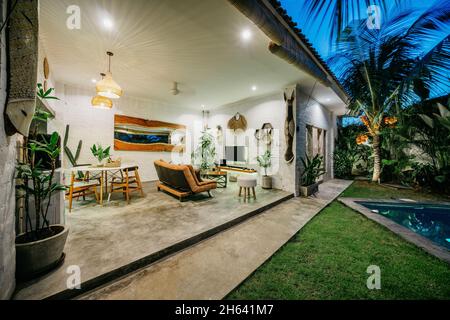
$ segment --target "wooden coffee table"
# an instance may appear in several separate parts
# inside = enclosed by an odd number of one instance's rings
[[[216,181],[218,187],[221,188],[226,188],[227,186],[227,172],[221,171],[213,171],[202,174],[202,176],[203,178],[212,180]]]

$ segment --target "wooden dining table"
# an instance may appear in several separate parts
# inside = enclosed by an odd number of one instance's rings
[[[79,172],[89,172],[91,175],[97,173],[100,183],[100,192],[99,201],[100,205],[103,205],[103,196],[108,186],[108,172],[118,172],[132,167],[136,167],[138,165],[131,163],[125,163],[120,166],[111,167],[90,165],[74,167],[65,169],[66,172],[74,173]]]

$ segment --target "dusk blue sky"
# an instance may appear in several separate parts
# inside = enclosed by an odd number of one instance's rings
[[[288,13],[298,25],[313,44],[323,58],[327,58],[332,52],[330,52],[329,39],[330,38],[329,27],[321,25],[320,21],[315,23],[307,23],[308,17],[305,11],[305,5],[312,0],[280,0],[283,6],[288,12]],[[407,8],[416,8],[424,11],[431,6],[434,2],[440,0],[403,0],[400,6]],[[388,0],[388,10],[390,14],[402,8],[396,7],[394,0]],[[363,4],[362,7],[359,18],[367,18],[366,8]],[[322,0],[324,1],[335,2],[341,0]],[[351,3],[355,0],[347,0],[347,3]],[[361,0],[359,3],[364,4],[365,0]],[[327,17],[328,19],[332,17]]]
[[[325,23],[321,24],[321,19],[315,19],[311,22],[307,21],[312,19],[307,15],[306,8],[311,0],[280,0],[282,6],[286,9],[288,13],[311,42],[325,61],[333,54],[333,48],[330,44],[330,25],[328,24],[335,12],[331,12],[323,18]],[[424,12],[440,0],[402,0],[399,5],[396,5],[394,0],[388,0],[387,7],[387,14],[383,19],[388,19],[394,16],[399,12],[405,9],[416,9],[419,15]],[[354,16],[350,16],[348,21],[363,19],[367,19],[367,8],[364,0],[360,0],[360,6],[359,17],[357,12],[354,12]],[[448,85],[443,85],[438,89],[432,90],[431,97],[437,97],[450,92],[450,80]],[[424,38],[420,49],[416,54],[420,56],[428,52],[435,44],[434,42],[431,47]],[[339,66],[329,65],[332,70],[336,72]],[[355,0],[343,0],[347,3],[355,3]],[[329,2],[336,2],[342,0],[322,0]],[[450,34],[450,25],[448,30],[443,33]]]

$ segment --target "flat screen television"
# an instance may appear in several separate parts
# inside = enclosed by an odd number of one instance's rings
[[[228,162],[246,162],[246,147],[240,146],[226,146],[225,149],[225,157]]]

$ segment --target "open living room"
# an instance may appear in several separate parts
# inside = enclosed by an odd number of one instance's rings
[[[223,298],[275,252],[318,212],[337,197],[351,182],[334,179],[333,154],[337,131],[337,118],[345,113],[348,96],[315,50],[290,26],[272,1],[234,1],[220,0],[146,1],[40,0],[38,9],[37,1],[19,1],[17,6],[37,23],[27,32],[36,37],[30,64],[10,67],[19,79],[36,73],[33,91],[38,93],[35,118],[6,112],[10,119],[9,125],[22,135],[16,139],[19,147],[14,156],[24,165],[32,158],[31,166],[42,166],[48,180],[39,180],[39,186],[50,189],[28,203],[30,188],[22,188],[16,211],[15,234],[21,235],[48,223],[59,236],[49,251],[31,255],[21,244],[17,245],[16,278],[11,284],[15,299],[77,298],[230,230],[270,210],[276,210],[278,217],[249,232],[259,246],[236,237],[235,248],[229,247],[191,263],[204,265],[209,258],[218,266],[216,278],[229,274],[229,280],[212,294],[213,286],[188,292],[181,283],[171,283],[164,290],[156,288],[147,298]],[[250,259],[243,266],[232,268],[240,259],[231,259],[229,255]],[[81,276],[71,288],[67,277],[80,271]],[[213,277],[215,272],[194,274],[190,277]],[[20,178],[28,177],[26,167],[21,167]],[[12,14],[11,23],[21,18]],[[295,203],[288,200],[304,195]],[[250,254],[248,246],[256,246]]]

